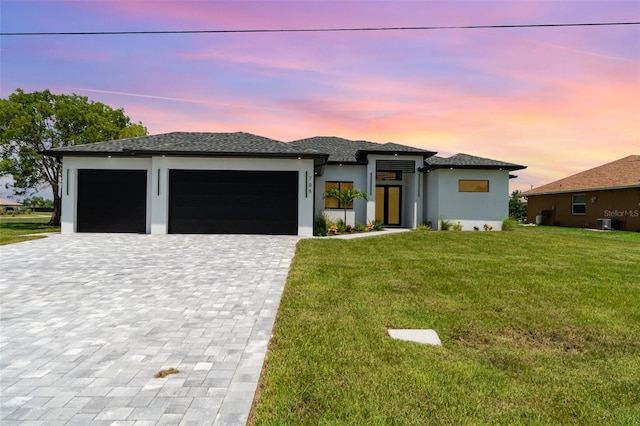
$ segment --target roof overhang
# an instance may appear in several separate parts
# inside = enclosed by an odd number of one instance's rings
[[[565,190],[537,192],[535,193],[529,193],[530,191],[525,192],[520,195],[526,197],[546,195],[565,194],[569,193],[592,192],[602,191],[617,190],[631,189],[636,188],[640,189],[640,185],[636,184],[628,185],[611,187],[593,188],[581,188]]]
[[[438,169],[448,169],[452,170],[457,169],[462,169],[466,170],[470,169],[485,170],[501,170],[510,171],[522,170],[527,168],[527,166],[499,166],[477,165],[450,165],[438,164],[436,165],[426,165],[418,169],[419,172],[429,172]]]
[[[146,158],[162,156],[167,157],[234,157],[261,158],[284,158],[307,159],[317,159],[326,162],[330,154],[316,153],[292,153],[236,152],[216,151],[218,152],[186,151],[177,151],[172,150],[168,151],[137,150],[125,149],[118,151],[67,151],[49,150],[41,151],[40,154],[57,158],[66,157],[139,157]]]

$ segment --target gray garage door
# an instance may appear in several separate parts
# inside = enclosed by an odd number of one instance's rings
[[[77,218],[77,232],[146,233],[147,179],[147,170],[104,170],[82,169],[78,171]]]
[[[169,170],[169,233],[234,234],[251,234],[296,235],[298,231],[298,172],[291,171]]]

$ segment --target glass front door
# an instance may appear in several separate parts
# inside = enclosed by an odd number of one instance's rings
[[[401,198],[402,186],[376,186],[376,200],[375,205],[376,215],[376,219],[382,221],[384,225],[397,226],[401,225]]]

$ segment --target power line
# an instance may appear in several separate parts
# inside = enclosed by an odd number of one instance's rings
[[[0,36],[67,36],[90,35],[146,35],[169,34],[219,34],[242,33],[290,33],[333,32],[353,32],[376,31],[414,31],[437,30],[482,29],[534,28],[565,27],[620,26],[636,25],[640,25],[640,22],[595,22],[591,23],[520,24],[490,25],[443,26],[388,27],[365,27],[343,28],[314,28],[292,29],[240,29],[218,30],[184,30],[136,31],[101,31],[67,32],[1,32]]]

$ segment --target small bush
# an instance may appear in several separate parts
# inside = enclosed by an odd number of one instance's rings
[[[329,228],[331,224],[327,217],[323,214],[317,214],[314,220],[314,235],[321,236],[326,236]]]
[[[357,222],[353,229],[357,232],[365,232],[369,231],[368,227],[362,224],[358,223]]]
[[[423,223],[417,226],[416,230],[424,231],[428,231],[431,230],[431,226],[429,224]]]
[[[339,234],[340,233],[344,233],[346,230],[347,226],[345,223],[343,219],[339,219],[335,225],[337,226]]]
[[[368,225],[368,229],[370,230],[379,231],[383,230],[383,223],[379,220],[375,219],[371,221],[370,221]]]
[[[440,230],[445,231],[449,230],[453,225],[454,224],[450,221],[445,219],[440,219]]]
[[[456,231],[462,231],[463,227],[463,225],[458,221],[457,223],[453,225],[453,230]]]
[[[508,217],[502,220],[502,230],[505,231],[510,231],[514,230],[517,225],[517,219],[516,219],[512,217]]]

